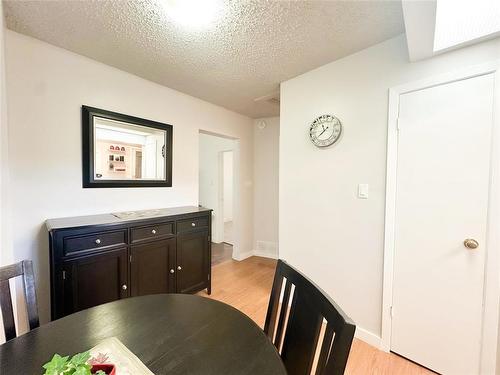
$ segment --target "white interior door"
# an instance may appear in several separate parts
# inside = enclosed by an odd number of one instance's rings
[[[483,309],[484,271],[486,252],[486,232],[488,211],[493,110],[494,76],[490,74],[463,80],[400,95],[398,146],[393,303],[391,350],[435,371],[445,374],[475,374],[479,373],[480,349]],[[480,243],[476,249],[468,249],[464,244],[465,239],[472,239]]]

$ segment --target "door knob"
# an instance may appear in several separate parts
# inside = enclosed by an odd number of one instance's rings
[[[151,232],[152,234],[156,234],[157,233],[155,229],[154,228]]]
[[[464,246],[469,249],[476,249],[479,245],[478,241],[477,241],[474,239],[465,239],[464,242]]]
[[[127,285],[125,284],[123,285],[122,286],[122,290],[127,290]]]
[[[170,271],[171,274],[174,274],[175,272],[174,268],[173,270],[172,268]]]
[[[180,265],[177,267],[177,271],[178,269],[179,271],[183,269],[182,268]]]
[[[99,238],[95,240],[95,242],[98,246],[101,242],[101,241]]]

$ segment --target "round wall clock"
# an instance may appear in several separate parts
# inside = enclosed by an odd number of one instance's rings
[[[332,115],[323,115],[318,117],[314,120],[310,126],[309,136],[313,144],[319,147],[327,147],[335,143],[340,138],[342,131],[342,125],[339,119]]]

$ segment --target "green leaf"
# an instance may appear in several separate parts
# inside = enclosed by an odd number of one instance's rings
[[[43,367],[45,371],[44,375],[91,375],[91,365],[86,362],[90,359],[90,354],[87,350],[87,352],[79,353],[75,354],[70,360],[68,356],[62,358],[59,354],[55,354],[50,362],[46,363]]]
[[[61,373],[63,373],[66,367],[68,360],[69,356],[63,357],[62,358],[59,354],[55,354],[51,360],[51,361],[43,365],[43,368],[47,371],[45,371],[44,375],[58,375]]]
[[[73,374],[74,375],[91,375],[91,372],[89,367],[83,366],[79,366]]]
[[[90,358],[90,354],[89,351],[87,351],[85,352],[76,354],[71,358],[70,363],[77,367],[81,365],[85,365]]]

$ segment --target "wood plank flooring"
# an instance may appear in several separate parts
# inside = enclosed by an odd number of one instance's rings
[[[208,296],[204,290],[199,295],[218,300],[233,306],[252,318],[259,326],[263,327],[276,264],[275,260],[257,257],[252,257],[240,262],[231,260],[215,265],[212,270],[212,295]],[[398,374],[411,375],[430,375],[434,373],[412,362],[392,353],[385,353],[371,346],[360,340],[355,339],[350,355],[346,375],[394,375]]]

